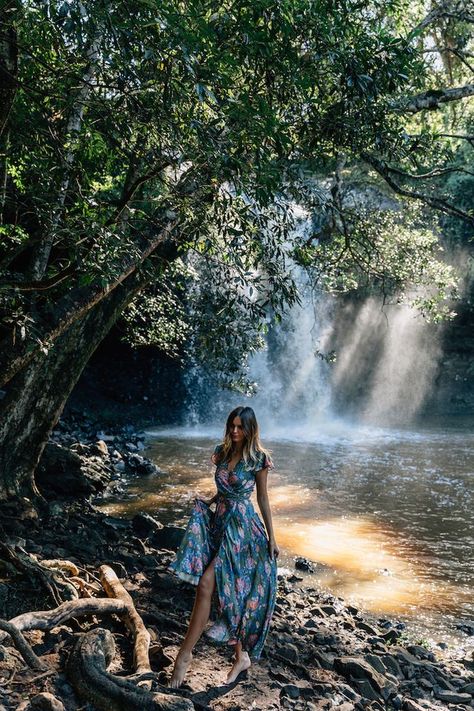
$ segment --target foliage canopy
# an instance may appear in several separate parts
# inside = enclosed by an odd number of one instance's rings
[[[27,0],[5,4],[1,30],[8,40],[2,61],[7,112],[2,114],[2,144],[0,294],[1,335],[8,380],[37,349],[53,347],[57,335],[132,274],[140,273],[144,289],[127,314],[137,343],[153,342],[175,354],[188,339],[221,371],[235,370],[237,355],[260,346],[262,325],[270,312],[277,315],[298,296],[290,265],[294,260],[307,267],[325,288],[344,289],[381,285],[386,294],[429,282],[429,293],[417,297],[420,305],[437,318],[455,281],[452,271],[438,259],[437,234],[426,227],[426,213],[404,209],[402,201],[416,199],[424,209],[438,209],[453,242],[470,239],[474,217],[464,195],[474,184],[465,163],[472,158],[472,143],[456,136],[467,130],[472,117],[467,108],[471,22],[466,3],[457,2],[456,13],[399,0],[223,0],[156,0],[75,2]],[[298,230],[295,204],[308,211],[313,229],[309,234]],[[369,187],[376,196],[375,203],[362,198]],[[442,37],[434,50],[432,37]],[[397,204],[388,194],[398,192]]]

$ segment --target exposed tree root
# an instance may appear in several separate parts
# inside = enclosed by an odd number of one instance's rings
[[[28,642],[26,641],[21,632],[13,623],[0,619],[0,629],[8,633],[10,636],[16,648],[20,653],[28,666],[36,670],[43,671],[47,669],[47,667],[33,651]]]
[[[114,571],[107,565],[100,566],[101,582],[108,596],[123,601],[127,609],[124,619],[125,623],[134,636],[134,663],[136,674],[146,673],[151,671],[149,657],[150,635],[144,624],[142,619],[137,612],[130,594],[123,587]]]
[[[66,567],[71,564],[67,561],[47,561],[45,566],[34,556],[29,554],[20,547],[12,547],[0,541],[0,552],[1,556],[9,565],[39,581],[49,594],[56,605],[60,605],[64,598],[69,600],[73,599],[77,599],[78,595],[76,588],[65,577],[59,565],[50,566],[51,563],[59,564],[64,563]]]
[[[103,629],[89,631],[78,640],[68,661],[66,672],[71,683],[80,697],[86,699],[103,711],[194,711],[194,705],[190,700],[174,695],[169,695],[162,693],[151,693],[137,686],[129,680],[112,675],[105,670],[115,656],[115,645],[112,634],[108,631]]]
[[[26,631],[35,629],[40,630],[49,630],[65,622],[74,617],[79,617],[89,615],[115,614],[119,615],[123,615],[126,610],[124,601],[105,598],[91,598],[65,602],[54,610],[28,612],[11,619],[8,623],[15,627],[18,631]],[[0,644],[2,644],[7,635],[0,635]]]
[[[157,676],[151,670],[149,657],[150,635],[135,607],[132,598],[122,585],[114,571],[108,565],[102,565],[100,571],[102,585],[109,598],[90,598],[67,601],[52,610],[26,612],[8,621],[0,621],[0,645],[9,634],[16,648],[30,667],[42,671],[48,668],[35,654],[21,632],[31,630],[50,630],[73,618],[93,615],[116,614],[121,618],[134,636],[134,673],[128,678],[115,676],[106,670],[115,653],[115,645],[112,634],[104,629],[94,630],[82,635],[70,656],[67,667],[67,674],[79,695],[99,708],[109,711],[176,711],[191,711],[194,707],[191,701],[174,695],[149,691]],[[79,572],[66,561],[49,561],[52,568],[62,567],[73,573]]]

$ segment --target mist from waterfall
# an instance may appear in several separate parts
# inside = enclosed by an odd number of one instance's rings
[[[440,339],[441,329],[427,323],[416,310],[404,304],[381,307],[380,301],[371,296],[361,304],[350,304],[338,312],[338,323],[334,325],[333,342],[338,355],[331,376],[331,385],[336,401],[360,421],[370,424],[396,426],[410,424],[423,407],[434,385],[442,353]]]
[[[256,383],[257,394],[249,397],[233,392],[219,390],[202,372],[198,365],[191,368],[187,376],[188,391],[192,394],[192,407],[190,400],[188,424],[198,424],[204,421],[220,423],[230,409],[238,404],[249,404],[256,410],[264,432],[273,437],[312,440],[316,436],[332,435],[354,425],[387,426],[408,426],[422,410],[433,388],[442,356],[440,329],[426,323],[417,311],[403,304],[382,307],[380,300],[370,297],[362,301],[342,300],[327,294],[315,294],[301,275],[301,305],[293,306],[278,325],[272,325],[267,336],[266,348],[249,359],[249,378]],[[334,362],[326,357],[334,351]]]

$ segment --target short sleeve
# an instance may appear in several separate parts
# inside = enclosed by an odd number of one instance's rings
[[[211,457],[211,460],[213,464],[217,465],[218,461],[218,457],[220,453],[222,450],[222,444],[219,444],[215,446],[214,451]]]
[[[255,471],[259,471],[266,468],[270,470],[274,469],[274,465],[272,460],[270,456],[260,451],[257,464]]]

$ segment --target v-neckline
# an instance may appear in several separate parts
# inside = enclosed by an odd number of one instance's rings
[[[226,460],[226,464],[227,472],[230,473],[234,473],[237,467],[243,459],[243,457],[241,457],[236,463],[232,469],[229,469],[230,461],[232,460]]]

